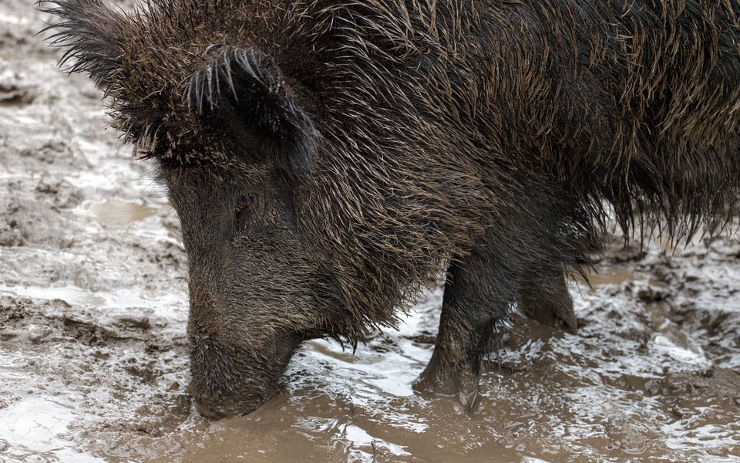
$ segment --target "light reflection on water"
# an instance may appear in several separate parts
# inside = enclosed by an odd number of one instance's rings
[[[70,447],[64,436],[75,417],[71,409],[48,399],[36,397],[29,397],[2,410],[0,414],[0,451],[4,452],[6,457],[10,457],[25,461],[57,461],[67,463],[99,463],[105,461],[85,453],[79,452]],[[0,462],[4,458],[0,452]]]

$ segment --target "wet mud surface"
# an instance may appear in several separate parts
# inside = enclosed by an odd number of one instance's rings
[[[640,248],[624,248],[616,235],[589,281],[571,281],[580,328],[575,336],[522,319],[501,339],[501,351],[491,354],[475,408],[466,411],[454,398],[420,396],[410,388],[431,354],[442,292],[431,291],[399,329],[382,331],[354,353],[327,341],[306,342],[290,364],[277,396],[249,416],[211,422],[195,414],[188,393],[186,262],[176,216],[153,177],[153,164],[132,161],[129,147],[120,144],[114,131],[104,126],[105,113],[97,92],[83,77],[63,75],[54,66],[59,55],[34,36],[45,20],[28,0],[2,0],[0,12],[0,462],[366,462],[679,462],[737,462],[740,458],[740,236],[736,233],[675,248],[656,240]]]

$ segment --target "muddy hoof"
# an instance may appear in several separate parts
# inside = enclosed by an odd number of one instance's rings
[[[577,331],[577,319],[573,307],[572,301],[569,296],[567,300],[553,301],[545,299],[540,299],[536,300],[532,299],[524,300],[521,302],[523,314],[541,324],[561,329],[575,335]]]
[[[451,375],[446,375],[434,373],[429,373],[426,369],[422,374],[412,385],[413,390],[423,395],[438,395],[457,398],[464,407],[469,410],[473,409],[477,401],[478,395],[478,380],[469,378],[462,380],[461,376],[466,377],[470,375],[457,375],[454,371]]]

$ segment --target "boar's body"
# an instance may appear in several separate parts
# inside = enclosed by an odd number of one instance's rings
[[[96,0],[56,0],[58,42],[68,46],[74,70],[88,72],[110,98],[114,122],[145,156],[156,158],[181,222],[190,264],[193,392],[203,413],[217,415],[250,411],[269,397],[288,359],[302,339],[321,335],[362,341],[373,326],[393,323],[397,309],[412,301],[421,286],[433,284],[442,262],[449,261],[438,343],[418,386],[448,392],[470,392],[477,382],[479,359],[517,302],[526,310],[573,317],[563,275],[578,268],[599,245],[611,206],[624,231],[650,231],[641,223],[657,223],[671,238],[687,237],[703,224],[711,233],[726,223],[738,206],[740,151],[740,5],[737,1],[671,0],[420,1],[156,0],[136,13],[115,12]]]

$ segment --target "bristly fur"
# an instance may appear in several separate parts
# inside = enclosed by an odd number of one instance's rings
[[[234,77],[232,69],[232,62],[236,63],[246,76],[246,83],[259,87],[266,93],[279,93],[281,88],[277,77],[267,73],[263,62],[268,58],[252,48],[229,47],[224,51],[220,50],[221,46],[217,44],[211,44],[205,49],[204,56],[211,54],[216,50],[222,52],[210,64],[198,70],[186,81],[187,87],[185,98],[189,108],[193,103],[197,108],[199,113],[203,113],[204,104],[207,103],[212,111],[219,106],[221,98],[221,83],[227,84],[234,100],[238,101],[239,97],[234,82]],[[237,80],[242,85],[241,81]]]
[[[120,70],[119,56],[123,53],[119,39],[124,36],[125,22],[123,12],[113,10],[105,6],[100,0],[78,1],[52,0],[47,1],[39,0],[38,4],[53,4],[58,8],[42,8],[43,13],[52,13],[63,20],[45,28],[40,33],[51,30],[56,31],[48,37],[53,46],[61,46],[67,48],[60,61],[61,67],[71,61],[71,65],[66,69],[70,72],[81,72],[88,73],[97,85],[106,90],[117,81],[115,74]]]
[[[319,136],[311,120],[296,102],[284,85],[284,77],[271,59],[253,47],[240,47],[211,44],[206,49],[204,56],[216,55],[213,59],[185,80],[183,96],[189,109],[196,108],[199,114],[206,112],[211,116],[218,111],[223,111],[225,106],[232,107],[246,126],[265,135],[274,142],[272,151],[276,161],[295,177],[310,176],[311,160],[315,154]]]
[[[654,231],[676,239],[690,237],[703,225],[712,234],[737,213],[740,182],[740,3],[736,0],[525,0],[517,2],[453,0],[368,1],[289,0],[154,0],[126,16],[103,7],[100,0],[52,0],[50,11],[64,20],[55,26],[55,43],[68,47],[65,59],[74,59],[73,71],[89,72],[110,97],[116,126],[128,133],[131,141],[149,140],[149,153],[159,160],[217,170],[234,165],[234,147],[222,140],[234,138],[214,124],[203,123],[203,112],[221,114],[225,87],[239,100],[233,77],[234,64],[281,104],[293,103],[293,114],[303,114],[296,133],[317,133],[306,137],[315,144],[296,156],[313,166],[311,179],[296,183],[296,202],[302,228],[335,278],[319,289],[336,334],[355,340],[363,338],[369,325],[391,323],[403,293],[411,299],[419,284],[430,283],[445,258],[459,259],[484,242],[498,264],[491,280],[506,283],[499,291],[500,299],[516,300],[516,294],[538,275],[561,268],[576,269],[600,243],[610,204],[627,235]],[[278,163],[294,163],[293,151],[285,148]],[[266,66],[255,50],[274,60]]]

